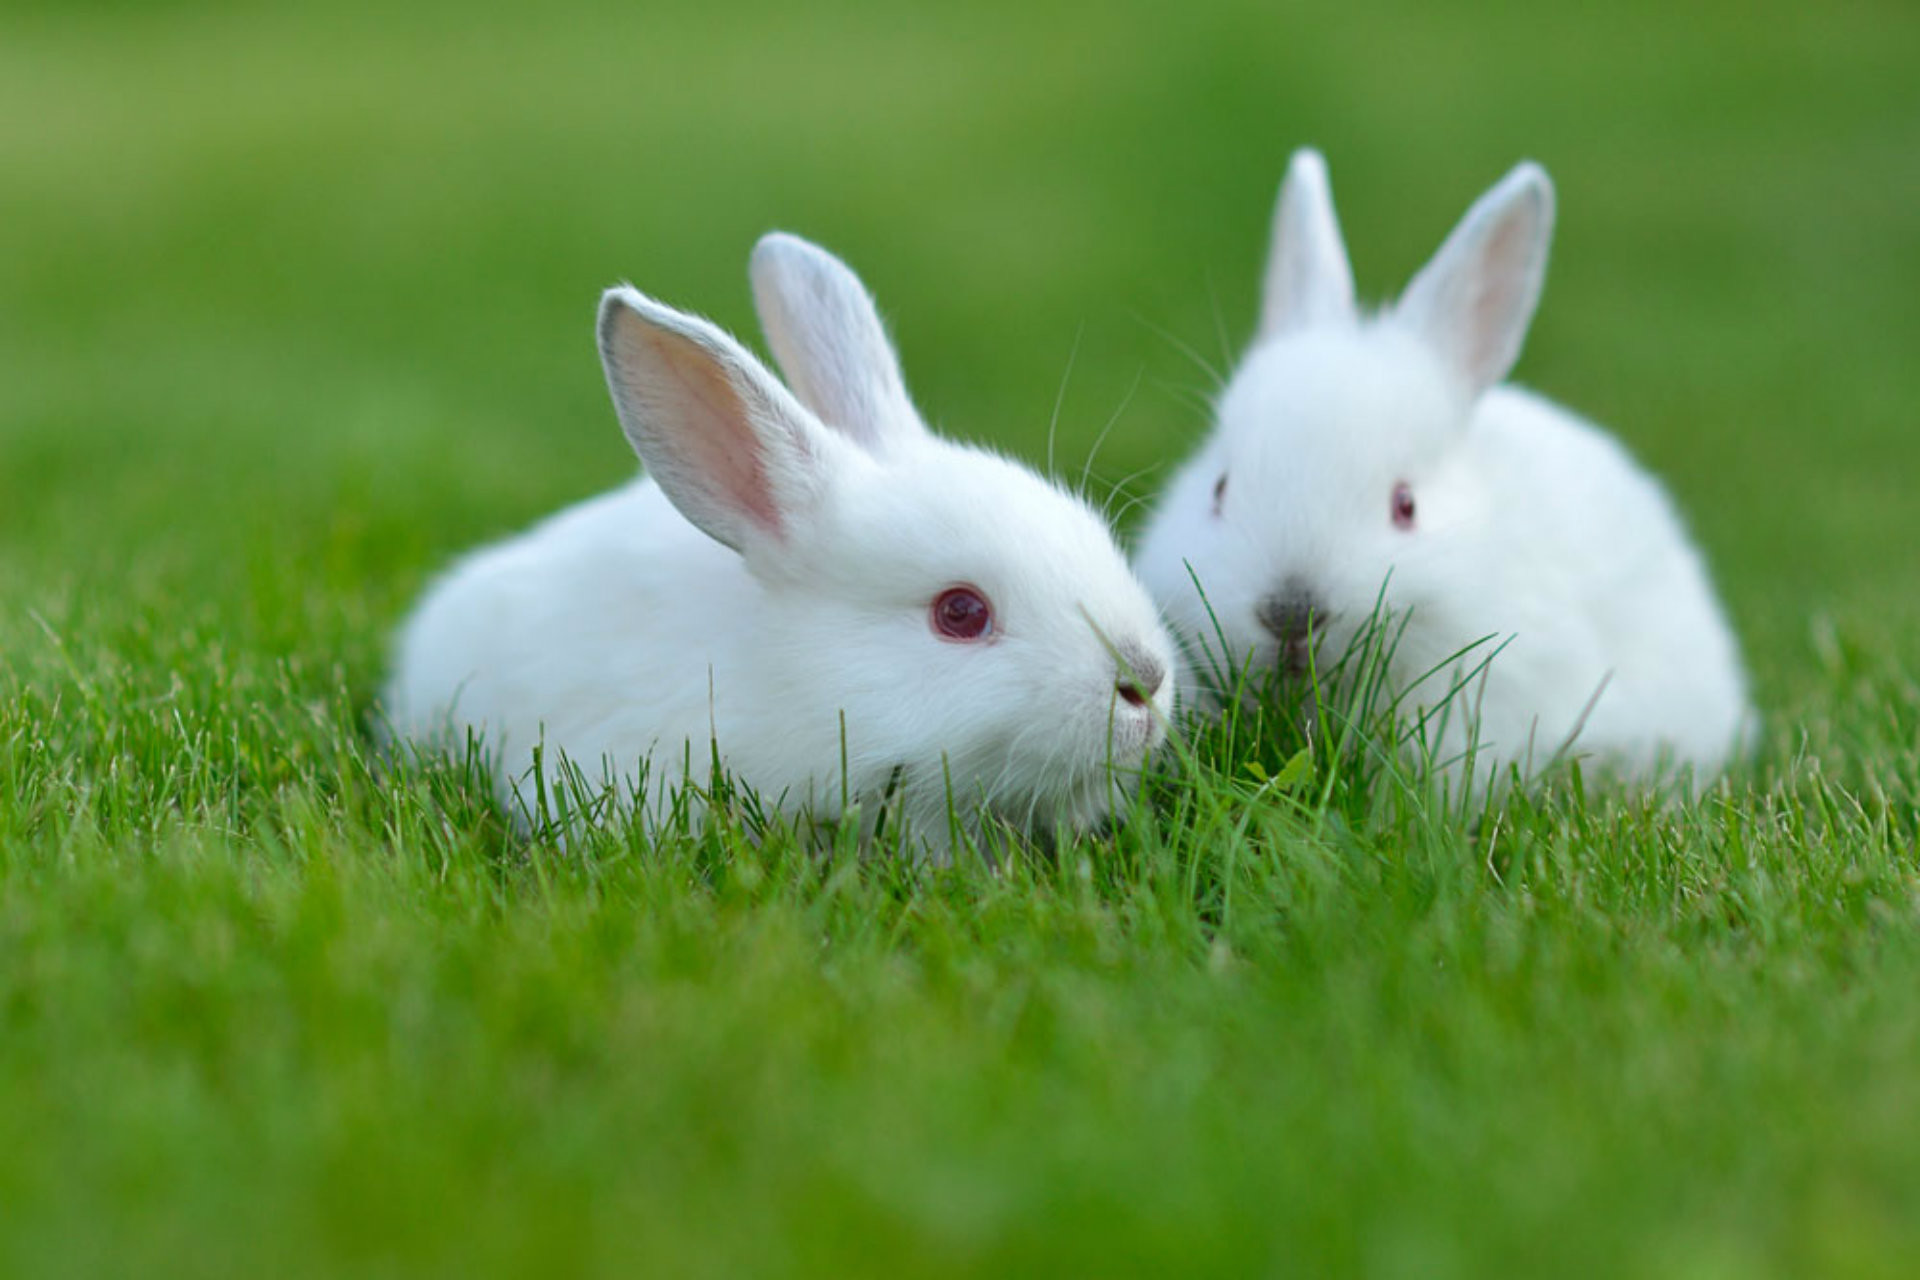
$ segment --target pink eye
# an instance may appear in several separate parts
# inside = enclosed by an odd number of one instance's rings
[[[971,586],[959,585],[943,590],[933,601],[930,608],[930,623],[935,633],[944,638],[963,642],[980,640],[992,634],[992,610],[984,595]]]
[[[1393,523],[1398,529],[1407,530],[1413,528],[1415,517],[1415,502],[1410,486],[1403,481],[1394,486],[1391,498],[1391,510]]]

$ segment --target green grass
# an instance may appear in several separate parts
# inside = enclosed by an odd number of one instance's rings
[[[15,3],[0,20],[0,1271],[9,1274],[830,1274],[1905,1275],[1920,1245],[1920,525],[1913,282],[1920,279],[1920,15],[1908,4],[1378,7],[1341,16],[1272,4],[1036,6],[615,6],[557,2],[523,13],[464,5],[281,7]],[[590,346],[596,290],[621,277],[750,335],[744,256],[759,231],[789,226],[845,254],[889,311],[918,399],[949,430],[1043,457],[1077,471],[1111,419],[1094,471],[1107,484],[1180,456],[1204,426],[1199,397],[1250,329],[1269,204],[1289,150],[1325,148],[1364,289],[1397,286],[1476,194],[1523,154],[1555,173],[1563,210],[1549,290],[1519,376],[1608,422],[1670,482],[1715,565],[1748,648],[1769,733],[1754,764],[1688,805],[1641,806],[1566,778],[1479,828],[1417,813],[1382,779],[1312,758],[1311,786],[1263,786],[1296,745],[1284,732],[1220,733],[1122,834],[1007,867],[926,873],[713,836],[650,848],[632,831],[569,845],[516,841],[456,768],[382,774],[363,731],[393,623],[446,557],[630,474]]]

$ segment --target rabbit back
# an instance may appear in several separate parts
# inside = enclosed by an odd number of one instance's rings
[[[1545,679],[1535,689],[1543,721],[1562,741],[1578,726],[1580,750],[1603,754],[1638,773],[1667,758],[1717,769],[1725,761],[1748,717],[1746,681],[1736,641],[1701,557],[1666,489],[1609,433],[1553,402],[1522,388],[1501,384],[1481,396],[1466,442],[1505,528],[1496,596],[1515,602],[1505,618],[1488,609],[1485,620],[1513,640],[1494,665],[1525,668],[1533,651],[1562,667],[1551,682],[1557,694],[1544,699]],[[1517,690],[1512,704],[1526,707],[1532,700]]]
[[[563,749],[575,765],[592,772],[605,762],[636,760],[662,742],[706,741],[740,698],[709,699],[710,688],[741,695],[755,668],[739,660],[736,638],[759,590],[740,559],[679,516],[656,484],[644,478],[560,512],[526,533],[469,554],[438,579],[403,629],[388,704],[396,730],[409,739],[458,744],[469,732],[484,743],[507,792],[530,777],[536,748]],[[685,753],[669,752],[654,761],[650,784],[678,782]],[[726,742],[753,740],[746,727],[727,724]]]

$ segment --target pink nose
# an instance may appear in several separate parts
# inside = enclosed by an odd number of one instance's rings
[[[1120,675],[1116,682],[1116,689],[1120,697],[1131,706],[1145,707],[1158,692],[1166,678],[1165,667],[1155,659],[1145,654],[1122,650]]]

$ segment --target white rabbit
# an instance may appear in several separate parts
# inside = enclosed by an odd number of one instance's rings
[[[1426,749],[1451,774],[1471,742],[1478,779],[1503,780],[1508,764],[1528,772],[1566,748],[1642,778],[1671,763],[1709,774],[1723,764],[1750,716],[1738,649],[1697,554],[1663,489],[1604,431],[1532,393],[1501,383],[1517,357],[1542,286],[1553,212],[1553,187],[1540,167],[1523,163],[1481,198],[1396,303],[1372,315],[1360,314],[1321,156],[1296,152],[1279,195],[1259,335],[1219,398],[1213,435],[1169,483],[1143,536],[1134,563],[1189,650],[1188,680],[1216,671],[1324,671],[1353,645],[1381,602],[1403,628],[1385,675],[1409,717],[1442,704],[1455,679],[1469,682],[1447,714],[1428,721]]]
[[[795,236],[768,234],[752,253],[751,276],[764,328],[793,392],[719,328],[623,287],[605,293],[598,322],[599,347],[619,420],[648,475],[463,559],[433,585],[403,629],[385,709],[397,734],[422,745],[459,749],[475,733],[493,761],[502,795],[526,806],[536,747],[565,756],[593,782],[616,782],[651,821],[680,782],[706,783],[713,759],[779,809],[833,818],[847,800],[889,801],[939,858],[949,855],[949,806],[970,829],[983,809],[1034,829],[1090,824],[1110,809],[1117,781],[1163,739],[1173,693],[1174,645],[1103,520],[1082,502],[1008,459],[932,436],[911,402],[877,311],[856,276],[834,257]]]

